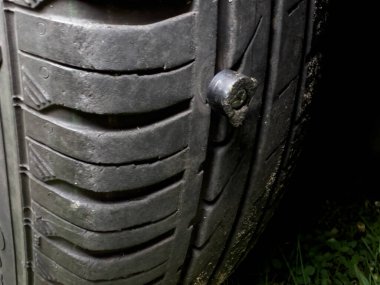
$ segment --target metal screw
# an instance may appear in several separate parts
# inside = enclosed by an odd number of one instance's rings
[[[240,126],[243,122],[248,112],[248,106],[255,92],[257,85],[257,80],[253,78],[246,76],[231,70],[223,70],[214,76],[213,80],[210,83],[207,98],[209,103],[213,109],[228,117],[231,124],[236,127]]]
[[[245,89],[243,89],[238,91],[235,97],[231,103],[231,106],[236,110],[241,108],[245,103],[247,99],[247,93]]]

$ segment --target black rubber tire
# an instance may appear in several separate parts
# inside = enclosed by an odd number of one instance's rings
[[[56,284],[73,285],[102,284],[222,284],[259,235],[271,214],[298,152],[319,63],[319,56],[311,47],[315,14],[322,1],[296,0],[225,0],[213,1],[193,0],[97,1],[73,0],[11,0],[1,2],[0,29],[1,59],[0,82],[1,89],[0,154],[0,285]],[[208,85],[215,74],[222,69],[230,69],[257,79],[259,86],[249,105],[249,113],[242,126],[234,128],[223,115],[211,110],[206,99]]]

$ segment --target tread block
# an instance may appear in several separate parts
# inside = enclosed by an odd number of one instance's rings
[[[51,240],[41,236],[38,246],[34,248],[36,252],[40,252],[53,260],[57,263],[81,278],[91,281],[108,281],[116,279],[127,278],[133,275],[148,271],[162,264],[167,260],[170,250],[173,236],[168,237],[156,243],[136,252],[126,254],[122,252],[113,254],[97,255],[92,254],[62,240]]]
[[[96,284],[105,285],[143,285],[165,274],[166,264],[167,263],[163,263],[147,271],[125,278],[121,278],[109,281],[104,280],[104,281],[94,283],[94,282],[84,279],[76,275],[55,262],[40,252],[36,251],[34,261],[35,259],[35,285],[45,285],[53,283],[68,285],[92,285]]]
[[[192,98],[192,79],[193,67],[192,63],[174,70],[154,74],[144,75],[133,74],[127,75],[116,75],[85,71],[68,67],[25,54],[19,53],[22,77],[24,101],[27,105],[39,110],[55,105],[69,108],[89,113],[102,114],[126,114],[150,112],[171,106],[188,99]]]
[[[29,182],[33,200],[62,218],[78,226],[88,230],[104,232],[109,231],[117,231],[147,224],[152,224],[175,213],[178,209],[178,205],[179,193],[182,191],[183,183],[179,182],[147,196],[132,200],[111,202],[104,202],[96,200],[88,196],[82,195],[81,190],[77,191],[68,185],[48,185],[30,177]]]
[[[196,248],[192,248],[191,252],[192,258],[190,262],[187,276],[183,283],[184,285],[203,284],[209,284],[209,280],[217,264],[219,258],[222,253],[219,249],[224,247],[229,231],[225,231],[224,227],[219,226],[216,230],[213,235],[213,241],[209,243],[205,244],[205,246],[200,249]]]
[[[22,51],[61,63],[87,69],[109,71],[136,71],[158,69],[164,70],[180,66],[193,60],[195,56],[195,49],[193,41],[193,28],[195,24],[195,12],[189,12],[160,22],[144,25],[112,25],[87,22],[70,17],[70,9],[67,16],[52,17],[16,12],[16,29],[18,33],[18,47]],[[21,31],[29,31],[27,33]]]
[[[281,12],[283,13],[282,17],[284,18],[283,24],[281,28],[281,36],[284,40],[279,43],[280,45],[278,61],[278,73],[275,93],[279,94],[289,82],[294,78],[299,75],[301,63],[303,56],[303,48],[304,44],[303,40],[305,31],[306,13],[307,1],[299,0],[292,0],[290,1],[284,1],[284,8]]]
[[[123,231],[107,232],[97,232],[86,230],[68,222],[42,207],[33,201],[33,211],[34,213],[33,228],[41,234],[49,238],[61,238],[71,243],[75,244],[84,249],[92,251],[102,251],[113,250],[131,247],[144,243],[171,230],[175,225],[178,218],[176,214],[170,215],[169,217],[152,224]]]
[[[250,41],[254,35],[252,34],[255,26],[258,22],[256,15],[256,9],[257,1],[236,0],[232,1],[228,0],[222,0],[220,3],[220,17],[218,39],[218,48],[220,56],[218,58],[218,65],[219,69],[231,68],[243,55]]]
[[[144,243],[171,230],[176,224],[178,217],[176,213],[170,216],[152,224],[123,231],[105,232],[100,232],[90,231],[75,225],[63,219],[34,202],[32,202],[32,207],[34,215],[33,224],[33,228],[41,234],[49,238],[62,238],[87,250],[94,251],[102,251],[113,250],[131,247]]]
[[[53,174],[48,176],[42,174],[38,169],[42,163],[37,160],[29,160],[29,166],[30,172],[39,179],[46,182],[58,180],[63,181],[80,188],[95,192],[103,193],[107,193],[119,191],[133,190],[139,188],[146,187],[160,182],[182,172],[185,168],[188,151],[188,148],[167,158],[151,163],[141,164],[137,165],[135,164],[112,166],[107,166],[90,164],[67,157],[55,151],[32,140],[28,139],[28,157],[33,152],[43,161],[44,167],[48,167]]]
[[[204,198],[207,201],[214,201],[226,187],[228,182],[238,166],[242,159],[245,154],[246,149],[241,143],[238,136],[234,136],[232,140],[226,145],[220,147],[212,148],[210,150],[212,162],[212,166],[208,170],[208,177],[207,181],[204,186],[207,191],[205,191]]]
[[[198,233],[194,243],[196,247],[202,247],[205,243],[209,241],[213,244],[214,240],[210,241],[210,238],[215,232],[217,228],[223,228],[225,233],[229,232],[236,215],[239,202],[240,202],[240,196],[244,189],[245,182],[244,177],[246,177],[248,170],[249,161],[246,157],[245,159],[240,160],[237,166],[231,174],[223,192],[217,200],[210,204],[206,202],[202,203],[202,214],[198,226]]]
[[[290,126],[293,107],[297,89],[298,77],[288,83],[286,87],[280,94],[276,94],[277,99],[273,102],[272,109],[270,120],[271,131],[268,135],[268,139],[265,145],[263,153],[267,160],[271,155],[281,144],[285,140],[289,130]]]
[[[52,113],[64,117],[58,119],[38,113],[30,109],[24,111],[25,123],[25,134],[41,143],[48,146],[57,151],[83,161],[99,164],[120,164],[140,162],[146,160],[158,159],[169,156],[187,147],[190,111],[187,110],[158,122],[139,128],[139,127],[127,130],[121,129],[112,129],[110,130],[92,123],[91,118],[87,119],[83,119],[78,115],[60,110]]]

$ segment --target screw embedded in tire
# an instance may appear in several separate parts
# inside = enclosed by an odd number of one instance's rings
[[[207,98],[208,102],[213,109],[226,116],[227,116],[231,124],[235,127],[237,127],[241,125],[246,117],[248,112],[248,107],[257,87],[257,80],[234,71],[225,69],[216,74],[210,83]]]

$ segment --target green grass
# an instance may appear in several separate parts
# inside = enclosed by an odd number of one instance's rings
[[[321,212],[323,215],[314,222],[301,229],[289,239],[279,240],[277,245],[272,245],[276,248],[270,252],[256,265],[252,267],[253,272],[248,273],[249,279],[241,276],[234,282],[228,284],[260,284],[283,285],[287,284],[302,285],[344,285],[348,284],[367,285],[373,285],[380,284],[380,202],[368,201],[352,201],[348,203],[339,204],[335,202],[326,201]]]

